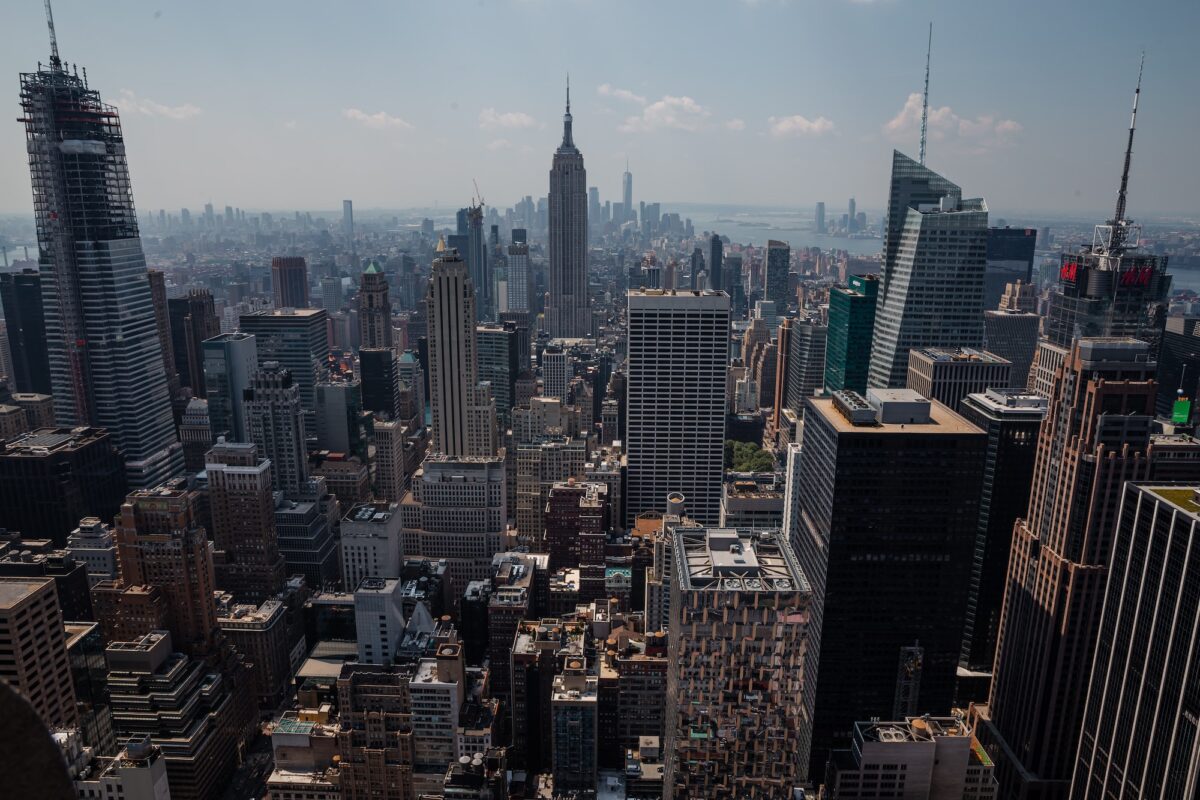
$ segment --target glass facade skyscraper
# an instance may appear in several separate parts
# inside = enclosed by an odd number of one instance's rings
[[[50,65],[21,75],[21,100],[33,191],[48,358],[57,421],[63,425],[104,427],[113,434],[124,456],[131,488],[154,486],[183,469],[182,449],[176,436],[145,258],[140,240],[120,120],[115,107],[105,104],[84,78],[68,73],[55,52]]]
[[[824,387],[831,392],[846,389],[861,393],[865,393],[870,364],[870,355],[880,281],[876,275],[861,276],[851,275],[847,287],[834,287],[829,293],[828,334],[825,364]]]

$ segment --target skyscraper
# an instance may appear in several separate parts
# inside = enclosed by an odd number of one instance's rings
[[[767,244],[765,259],[765,276],[764,296],[766,300],[775,302],[780,314],[789,307],[788,277],[790,266],[790,246],[785,242],[770,239]]]
[[[710,239],[710,248],[708,268],[709,288],[715,291],[721,291],[725,289],[724,284],[723,270],[724,252],[723,243],[719,235],[714,232]],[[693,288],[705,288],[697,286],[693,283]]]
[[[473,204],[467,208],[467,249],[459,254],[465,257],[475,294],[477,319],[488,320],[494,318],[492,271],[489,264],[487,244],[483,227],[483,204]]]
[[[299,389],[301,405],[305,412],[309,430],[315,430],[316,385],[324,380],[328,370],[327,361],[329,350],[327,313],[324,309],[289,308],[253,312],[240,316],[239,331],[254,335],[259,367],[268,362],[277,362],[290,372]]]
[[[963,199],[961,188],[901,153],[894,151],[883,259],[884,274],[877,309],[871,359],[869,386],[884,388],[905,385],[909,349],[916,347],[980,347],[983,336],[982,320],[988,211],[983,199]]]
[[[798,504],[788,525],[793,549],[813,589],[812,626],[821,631],[819,669],[815,665],[812,770],[819,776],[830,750],[846,748],[855,722],[875,717],[896,719],[921,713],[949,714],[954,694],[974,551],[987,436],[956,413],[909,390],[871,390],[865,397],[843,390],[828,398],[807,398],[798,469],[789,471],[791,500]]]
[[[430,403],[432,408],[432,445],[434,452],[455,456],[492,456],[496,451],[495,408],[487,387],[479,385],[476,332],[475,293],[465,263],[454,249],[447,250],[443,241],[438,244],[439,255],[433,262],[428,294]]]
[[[851,197],[848,202],[848,232],[855,232],[857,229],[857,223],[856,202],[855,198]]]
[[[507,308],[500,310],[504,312],[528,312],[531,292],[531,275],[529,265],[529,248],[527,243],[514,241],[508,248]]]
[[[985,309],[996,309],[1008,284],[1018,282],[1031,283],[1037,232],[1036,228],[1013,228],[1007,227],[988,227],[987,236],[985,287],[983,305]]]
[[[309,308],[310,301],[307,266],[304,257],[277,256],[272,258],[271,273],[275,307],[279,309],[290,308],[294,309]]]
[[[632,195],[633,189],[633,177],[629,169],[628,159],[626,159],[626,167],[622,177],[622,200],[623,218],[614,220],[619,225],[627,220],[634,219]]]
[[[250,388],[253,375],[257,369],[257,353],[255,336],[245,333],[224,333],[202,342],[205,388],[208,401],[210,426],[214,439],[223,436],[229,440],[243,442],[249,440],[245,414],[245,391]]]
[[[669,492],[683,492],[692,518],[706,524],[716,524],[719,519],[724,450],[726,388],[730,322],[729,297],[723,292],[671,292],[649,289],[628,292],[628,388],[626,441],[628,458],[627,525],[639,513],[663,508]]]
[[[671,581],[663,797],[667,800],[726,797],[761,799],[788,797],[808,779],[813,687],[808,682],[820,629],[809,614],[814,593],[788,543],[776,532],[678,526],[668,530],[675,571]]]
[[[906,386],[928,399],[940,402],[958,412],[962,400],[969,394],[982,393],[992,388],[1006,388],[1010,385],[1012,364],[1006,360],[986,351],[972,348],[930,348],[910,349]]]
[[[822,234],[826,233],[826,210],[825,203],[822,201],[816,203],[815,218],[815,229],[818,234]]]
[[[834,287],[829,291],[828,334],[824,380],[824,387],[831,392],[846,389],[862,394],[866,391],[879,285],[878,277],[874,275],[850,275],[847,287]]]
[[[799,414],[803,414],[804,400],[823,388],[823,382],[829,329],[818,321],[811,319],[794,319],[790,322],[786,358],[780,353],[780,361],[786,364],[786,369],[781,373],[777,372],[776,381],[784,383],[783,405],[794,410]],[[782,326],[779,346],[783,347]]]
[[[203,342],[220,334],[220,325],[215,312],[213,297],[207,290],[192,290],[186,297],[172,298],[167,301],[175,371],[179,377],[180,385],[191,388],[194,397],[205,398],[207,394],[204,377],[204,367]]]
[[[54,579],[45,577],[0,577],[0,638],[5,642],[4,657],[0,662],[0,680],[27,700],[47,727],[72,727],[79,722],[75,700],[62,616],[57,598]]]
[[[343,200],[343,209],[342,232],[347,242],[353,250],[355,232],[353,214],[353,205],[352,200]]]
[[[51,394],[52,388],[48,357],[46,328],[42,302],[41,278],[36,270],[27,269],[14,273],[0,273],[0,294],[13,369],[10,378],[10,387],[16,391]]]
[[[989,389],[983,393],[969,394],[958,407],[960,415],[989,435],[982,490],[961,663],[972,671],[990,673],[993,667],[1013,525],[1028,505],[1039,431],[1046,412],[1046,399],[1019,390]]]
[[[372,260],[362,276],[359,291],[359,310],[360,348],[390,348],[393,343],[393,335],[388,283],[386,278],[376,261]]]
[[[1109,577],[1099,626],[1077,762],[1070,796],[1084,800],[1111,797],[1185,797],[1197,788],[1197,701],[1200,679],[1195,670],[1196,631],[1200,628],[1200,549],[1196,540],[1200,523],[1200,507],[1196,484],[1125,484],[1109,562]]]
[[[176,439],[167,384],[134,205],[119,115],[84,80],[66,71],[52,39],[51,64],[21,75],[21,97],[33,191],[48,355],[56,416],[61,425],[105,427],[117,440],[125,458],[129,482],[134,486],[151,486],[182,470],[182,449]]]
[[[476,329],[479,378],[490,385],[492,398],[495,404],[498,422],[504,430],[508,426],[512,409],[515,404],[515,389],[516,377],[519,371],[518,332],[515,322],[481,324]]]
[[[1074,344],[1065,363],[1057,370],[1039,439],[1028,512],[1014,527],[987,719],[978,734],[996,764],[1002,793],[1015,796],[1065,797],[1074,767],[1097,629],[1111,557],[1113,532],[1120,508],[1120,487],[1124,481],[1153,480],[1160,465],[1151,435],[1156,387],[1154,364],[1148,343],[1130,339],[1081,339]]]
[[[308,479],[308,467],[305,419],[300,405],[299,388],[289,371],[276,362],[266,362],[253,376],[251,385],[245,394],[245,414],[248,439],[257,445],[259,452],[271,462],[274,490],[290,493],[298,492]]]
[[[273,597],[282,590],[286,579],[284,560],[279,549],[274,516],[275,508],[270,461],[260,456],[255,444],[220,442],[207,454],[205,468],[207,472],[214,547],[216,551],[215,578],[217,588],[231,592],[237,602],[258,604]]]
[[[586,178],[583,157],[573,141],[568,87],[562,142],[554,155],[550,172],[549,203],[549,258],[548,271],[549,295],[546,308],[547,329],[552,337],[575,338],[590,336],[591,324],[588,297],[587,243],[588,239]]]

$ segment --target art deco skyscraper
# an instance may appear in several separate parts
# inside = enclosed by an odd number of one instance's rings
[[[393,332],[391,318],[391,309],[387,279],[376,262],[372,261],[362,275],[359,292],[360,349],[379,349],[393,347]]]
[[[909,350],[918,347],[980,347],[983,339],[982,319],[988,219],[987,208],[982,199],[962,199],[962,188],[899,152],[894,150],[889,205],[885,231],[882,278],[874,327],[869,386],[894,389],[905,385]]]
[[[587,239],[588,235],[586,174],[583,157],[573,141],[568,88],[562,143],[554,154],[550,175],[549,198],[549,264],[548,268],[549,296],[546,308],[546,327],[552,337],[575,338],[588,336],[591,330],[588,297]]]
[[[980,739],[997,765],[997,777],[1006,796],[1065,797],[1075,762],[1080,729],[1120,503],[1120,488],[1125,481],[1162,479],[1169,467],[1171,477],[1196,477],[1194,455],[1189,459],[1169,441],[1161,443],[1151,436],[1156,390],[1155,367],[1148,344],[1135,339],[1079,339],[1055,375],[1046,416],[1041,428],[1028,513],[1015,524],[996,649],[995,674],[985,723],[978,727]],[[1169,451],[1166,458],[1158,458],[1159,447]]]
[[[140,239],[118,112],[81,78],[66,71],[52,38],[51,64],[21,75],[21,99],[32,182],[48,354],[56,418],[61,425],[105,427],[116,438],[124,454],[130,486],[151,486],[182,470],[182,449],[176,438],[146,264]]]
[[[308,478],[305,419],[300,403],[299,387],[289,371],[276,362],[266,362],[260,370],[254,374],[251,386],[245,393],[244,411],[248,438],[257,446],[260,453],[271,462],[273,482],[275,490],[293,494],[301,490]]]
[[[724,292],[690,292],[668,293],[655,289],[628,292],[628,386],[627,421],[628,484],[626,514],[627,525],[641,512],[662,509],[670,492],[682,492],[687,500],[690,517],[704,524],[717,524],[719,517],[724,452],[725,408],[730,319],[729,298]]]
[[[487,387],[478,383],[475,292],[465,263],[455,249],[447,249],[444,242],[438,242],[439,255],[433,263],[428,295],[430,396],[432,415],[432,446],[434,452],[452,456],[490,456],[496,453],[496,429],[495,406]]]

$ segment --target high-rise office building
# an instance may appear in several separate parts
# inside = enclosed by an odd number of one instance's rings
[[[1010,388],[1023,388],[1027,386],[1037,346],[1041,317],[1033,312],[1000,309],[984,311],[984,338],[983,349],[1011,362]]]
[[[375,471],[374,496],[379,499],[398,502],[402,499],[409,486],[410,476],[407,467],[405,451],[409,433],[405,425],[397,420],[383,421],[374,421]]]
[[[1162,344],[1159,352],[1158,381],[1158,391],[1156,401],[1156,414],[1163,419],[1172,418],[1176,401],[1187,399],[1195,406],[1200,385],[1200,316],[1168,317],[1163,335]]]
[[[55,45],[50,64],[21,75],[21,101],[27,138],[39,249],[39,262],[48,357],[56,417],[61,425],[104,427],[115,438],[124,456],[130,486],[152,486],[182,470],[182,450],[176,437],[144,254],[141,246],[119,115],[82,78],[67,72]]]
[[[1200,507],[1196,484],[1126,483],[1110,552],[1107,587],[1098,629],[1077,760],[1075,764],[1070,797],[1086,800],[1111,797],[1185,797],[1196,792],[1200,759],[1197,754],[1197,710],[1200,680],[1194,669],[1197,631],[1200,627],[1200,554],[1196,540],[1200,523]]]
[[[316,385],[324,380],[328,371],[327,361],[329,350],[327,315],[324,309],[293,308],[260,311],[242,315],[239,320],[239,331],[254,335],[259,367],[268,362],[277,362],[289,371],[299,390],[301,405],[305,413],[309,430],[315,431]]]
[[[467,209],[467,248],[459,251],[465,258],[475,294],[477,319],[482,320],[490,320],[494,318],[493,285],[492,269],[489,263],[487,244],[483,227],[483,204],[473,205]]]
[[[60,428],[35,431],[0,446],[0,527],[48,538],[61,547],[83,517],[94,516],[109,519],[118,512],[127,490],[124,464],[111,436],[105,430],[84,428]]]
[[[489,384],[495,405],[498,424],[506,429],[509,424],[512,409],[515,404],[515,384],[519,369],[518,332],[515,322],[480,324],[476,329],[477,342],[478,376],[480,380]]]
[[[548,331],[552,337],[575,338],[589,336],[591,328],[588,292],[587,209],[586,178],[583,157],[573,141],[568,87],[562,142],[554,154],[550,176],[549,201],[549,230],[548,297],[545,311]]]
[[[599,677],[585,667],[585,661],[581,658],[568,661],[559,675],[554,676],[551,693],[552,754],[552,772],[556,792],[559,786],[568,791],[572,789],[591,791],[597,784],[600,738]]]
[[[815,216],[815,229],[818,234],[823,234],[827,232],[826,223],[826,207],[824,202],[821,201],[816,203]]]
[[[767,243],[765,259],[764,299],[775,302],[777,309],[781,312],[787,309],[790,303],[788,287],[789,281],[788,275],[790,268],[790,246],[786,242],[771,240]]]
[[[245,391],[250,388],[253,376],[258,367],[256,341],[253,335],[245,333],[223,333],[202,342],[205,393],[208,401],[210,426],[214,440],[223,436],[230,441],[246,442],[249,435],[245,414]]]
[[[633,189],[633,177],[629,169],[628,160],[627,160],[625,170],[622,175],[622,201],[623,215],[621,219],[615,219],[618,225],[630,219],[634,219],[632,195]]]
[[[500,309],[500,313],[509,312],[528,312],[530,307],[531,285],[531,274],[529,262],[529,250],[527,242],[518,243],[514,241],[507,249],[507,267],[508,273],[507,282],[506,307]]]
[[[363,459],[367,457],[366,437],[363,432],[361,382],[351,374],[317,384],[316,436],[318,449],[350,455],[356,455]]]
[[[168,396],[171,400],[176,423],[178,424],[179,407],[174,403],[179,398],[180,380],[176,365],[168,304],[165,274],[160,270],[150,269],[147,273],[147,280],[149,285],[157,335],[159,341],[164,373],[167,378]]]
[[[1172,477],[1196,476],[1195,459],[1182,463],[1169,443],[1163,443],[1164,458],[1158,459],[1159,444],[1151,435],[1154,412],[1156,366],[1149,344],[1129,338],[1077,339],[1063,365],[1056,372],[1046,416],[1040,431],[1028,512],[1014,527],[989,705],[978,735],[996,764],[1002,792],[1007,796],[1065,797],[1074,768],[1095,643],[1124,481],[1154,480],[1168,468]]]
[[[1007,388],[1010,384],[1011,363],[987,351],[971,348],[929,348],[910,349],[906,387],[928,399],[940,402],[958,412],[960,403],[968,394],[981,393],[993,388]]]
[[[429,323],[429,372],[432,421],[432,447],[435,452],[453,456],[489,456],[496,452],[496,434],[495,405],[487,387],[479,384],[476,332],[475,293],[465,263],[457,252],[440,242],[438,247],[439,255],[433,263],[428,295]]]
[[[206,462],[213,541],[215,550],[215,579],[217,588],[232,593],[237,602],[259,604],[282,591],[286,577],[284,560],[279,549],[274,515],[275,509],[270,461],[260,456],[256,445],[247,443],[218,442],[207,455]]]
[[[324,477],[316,476],[308,479],[296,493],[282,499],[275,511],[276,529],[280,550],[283,555],[289,575],[303,574],[309,588],[325,589],[338,583],[341,577],[338,567],[338,553],[333,529],[338,517],[339,504],[328,488]]]
[[[352,200],[343,200],[342,234],[353,250],[354,244],[355,232],[353,214],[353,205]]]
[[[207,394],[204,376],[204,363],[203,342],[220,334],[220,325],[216,316],[212,294],[205,290],[192,290],[188,295],[178,298],[172,298],[167,301],[174,368],[179,377],[180,386],[191,388],[194,397],[205,398]]]
[[[883,388],[904,386],[910,349],[920,347],[980,347],[983,336],[982,320],[988,213],[983,199],[963,199],[961,187],[895,150],[884,244],[882,282],[877,308],[868,385]]]
[[[306,261],[303,257],[293,256],[277,256],[272,258],[271,273],[275,309],[301,309],[310,307],[309,283]]]
[[[997,308],[1008,284],[1020,281],[1029,285],[1032,281],[1033,263],[1038,231],[1033,228],[1013,228],[1007,227],[990,227],[987,232],[985,282],[983,306],[987,310]]]
[[[543,395],[547,397],[554,398],[566,403],[568,384],[574,373],[573,366],[574,358],[563,346],[551,346],[546,348],[542,355]]]
[[[865,398],[849,391],[808,399],[798,469],[789,472],[797,512],[789,526],[792,547],[813,587],[812,626],[822,632],[815,682],[812,765],[815,774],[824,768],[830,750],[847,748],[854,722],[875,717],[900,718],[918,712],[949,713],[953,701],[971,573],[987,439],[984,433],[949,409],[908,390],[869,390]]]
[[[132,491],[123,504],[114,529],[122,584],[126,586],[156,586],[165,596],[168,612],[169,628],[177,646],[188,654],[201,657],[215,654],[217,632],[212,551],[204,529],[199,522],[199,493],[188,489],[182,479],[153,489]]]
[[[326,275],[319,280],[320,290],[321,307],[331,316],[337,313],[342,308],[344,296],[343,286],[341,277],[334,275]]]
[[[682,292],[666,294],[659,289],[628,292],[627,424],[626,437],[628,460],[626,507],[626,524],[643,511],[662,509],[669,492],[683,492],[693,520],[715,525],[719,518],[725,435],[725,403],[730,324],[729,299],[724,292]]]
[[[814,396],[823,386],[829,328],[814,319],[793,319],[788,326],[786,370],[776,375],[776,381],[786,383],[786,389],[783,394],[784,405],[802,414],[805,398]],[[783,334],[781,326],[780,343],[782,361]]]
[[[828,331],[824,383],[826,390],[833,392],[844,389],[861,393],[866,392],[870,363],[870,355],[880,280],[874,275],[850,275],[847,287],[834,287],[829,292]]]
[[[53,578],[0,577],[0,641],[4,642],[4,658],[0,660],[0,680],[27,700],[47,727],[72,727],[79,724],[62,616]]]
[[[988,435],[983,485],[981,492],[971,585],[968,601],[961,664],[974,672],[990,673],[993,667],[1013,526],[1028,505],[1039,431],[1046,413],[1046,399],[1019,390],[989,389],[984,392],[967,395],[958,406],[959,414]]]
[[[41,278],[37,270],[25,269],[20,272],[0,273],[0,296],[8,338],[8,345],[12,363],[12,373],[9,377],[10,388],[16,391],[50,394],[52,390],[47,343],[46,325],[43,312]]]
[[[362,275],[359,290],[359,307],[358,311],[360,334],[360,347],[364,349],[393,347],[393,334],[388,282],[376,261],[372,260]]]
[[[708,276],[709,288],[715,291],[720,291],[724,290],[723,264],[724,260],[724,248],[722,240],[716,232],[711,235],[708,268]],[[695,278],[693,278],[693,288],[703,289],[695,284]]]
[[[448,574],[459,592],[469,581],[490,579],[492,558],[502,548],[508,516],[505,467],[503,460],[495,457],[456,457],[434,454],[427,457],[413,478],[412,486],[400,506],[403,528],[403,551],[406,556],[449,560]]]
[[[679,526],[669,530],[675,572],[671,581],[663,790],[665,800],[706,797],[771,798],[788,797],[808,780],[813,688],[808,682],[820,628],[809,621],[813,592],[790,546],[777,532]],[[750,695],[738,687],[754,687]]]
[[[851,197],[848,202],[848,209],[847,218],[848,222],[847,229],[848,232],[857,232],[857,219],[856,202],[855,198]]]
[[[384,419],[394,419],[398,412],[400,389],[400,379],[395,350],[389,348],[363,349],[359,353],[362,399],[362,406],[364,410],[380,415]]]
[[[212,445],[214,440],[212,433],[207,401],[199,398],[191,398],[187,403],[181,418],[179,429],[179,437],[183,447],[185,472],[194,474],[204,469],[204,456]]]
[[[260,454],[271,462],[274,490],[290,493],[298,491],[308,478],[308,465],[304,416],[300,404],[299,388],[289,371],[276,362],[266,362],[253,376],[250,388],[245,392],[245,413],[248,439],[256,445]]]

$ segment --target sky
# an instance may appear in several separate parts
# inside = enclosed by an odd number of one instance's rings
[[[232,205],[252,210],[337,209],[346,197],[359,209],[464,206],[478,188],[487,204],[507,207],[524,195],[545,195],[552,152],[560,140],[566,76],[570,74],[574,137],[602,200],[620,200],[620,177],[628,157],[636,200],[805,207],[823,199],[834,213],[853,195],[865,210],[883,207],[893,147],[917,155],[927,24],[934,22],[927,163],[1001,214],[1018,212],[1109,213],[1115,201],[1140,50],[1147,52],[1130,193],[1131,217],[1199,213],[1200,62],[1194,56],[1200,4],[1194,0],[1123,2],[1107,0],[757,0],[439,0],[435,2],[292,0],[54,0],[61,56],[88,69],[90,85],[121,110],[136,203],[141,211]],[[9,114],[0,125],[0,212],[30,212],[29,178],[18,101],[18,74],[48,60],[49,49],[41,0],[4,0],[0,5],[0,76],[5,76]]]

